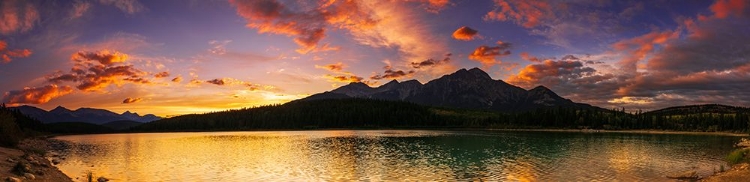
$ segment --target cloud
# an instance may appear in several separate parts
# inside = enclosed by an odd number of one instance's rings
[[[207,80],[206,83],[209,83],[222,86],[223,85],[227,84],[226,83],[223,78],[221,79],[217,79]]]
[[[99,0],[100,3],[104,5],[110,5],[114,6],[119,9],[123,12],[130,14],[134,14],[145,10],[147,9],[137,0]]]
[[[547,86],[551,86],[559,84],[568,80],[574,80],[593,75],[596,71],[595,69],[588,67],[584,67],[583,63],[579,61],[563,60],[555,61],[551,60],[547,60],[539,64],[534,64],[528,65],[524,68],[516,75],[510,78],[508,82],[526,87],[529,87],[541,84]]]
[[[219,55],[223,55],[226,54],[226,45],[233,41],[229,40],[225,40],[221,41],[215,40],[209,41],[209,45],[211,45],[212,47],[212,48],[208,50],[213,54]]]
[[[76,19],[81,17],[91,8],[92,4],[88,2],[82,1],[76,1],[73,5],[73,9],[71,9],[70,14],[70,19]]]
[[[3,63],[8,63],[13,60],[11,59],[18,58],[22,58],[30,56],[33,53],[28,49],[19,49],[11,50],[7,49],[7,43],[4,41],[0,40],[0,56],[2,60]]]
[[[344,67],[346,67],[347,66],[340,62],[337,62],[339,63],[325,65],[321,66],[317,65],[315,65],[315,68],[323,69],[334,72],[338,72],[342,71]]]
[[[177,83],[181,82],[183,80],[181,76],[178,76],[174,78],[170,81]]]
[[[139,98],[127,98],[121,102],[123,103],[121,104],[127,104],[139,102],[143,99]]]
[[[363,82],[363,78],[361,77],[356,76],[352,75],[325,75],[324,77],[328,79],[333,82],[351,83],[352,82]]]
[[[419,20],[413,10],[401,1],[330,1],[319,3],[283,3],[273,0],[230,0],[231,4],[237,8],[237,13],[248,21],[247,27],[254,29],[259,33],[269,33],[290,36],[299,47],[296,51],[302,54],[318,51],[329,50],[325,47],[337,48],[320,43],[326,36],[327,32],[331,30],[345,30],[360,44],[378,48],[393,48],[399,51],[401,56],[407,63],[425,59],[442,52],[447,52],[444,40],[433,36],[429,28],[423,21]],[[440,7],[447,5],[448,1],[423,1]]]
[[[84,91],[101,91],[111,84],[121,85],[125,80],[126,82],[143,84],[151,82],[143,77],[147,73],[136,68],[132,65],[124,65],[123,63],[127,61],[128,55],[120,52],[107,50],[102,50],[94,52],[81,51],[72,55],[71,59],[74,64],[69,73],[58,72],[47,76],[47,81],[51,83],[73,82],[79,84],[75,87]]]
[[[2,100],[3,103],[14,104],[41,104],[49,102],[52,99],[66,95],[72,92],[74,90],[68,86],[60,86],[53,84],[51,84],[43,87],[33,88],[27,87],[22,90],[15,90],[7,92],[3,95]]]
[[[730,15],[737,16],[737,17],[742,16],[747,4],[747,0],[719,0],[714,3],[714,4],[710,6],[710,10],[713,12],[716,17],[721,19],[729,17]]]
[[[633,73],[637,70],[637,64],[642,60],[650,53],[652,53],[655,48],[655,46],[665,44],[668,40],[678,38],[679,36],[679,32],[665,31],[657,32],[659,31],[655,31],[650,33],[629,39],[623,40],[617,42],[612,45],[615,51],[625,52],[626,55],[619,63],[624,72]]]
[[[511,48],[511,44],[500,41],[497,41],[498,46],[491,47],[489,46],[483,45],[475,49],[468,57],[470,60],[474,60],[482,64],[486,68],[492,67],[493,65],[502,63],[500,62],[502,61],[496,60],[496,57],[500,57],[509,55],[512,53],[508,50]]]
[[[441,60],[436,60],[431,58],[420,62],[411,62],[411,67],[418,69],[420,68],[431,67],[443,64],[449,63],[450,61],[450,56],[453,55],[449,53],[444,56],[446,57]]]
[[[520,55],[521,58],[528,61],[536,63],[539,63],[543,61],[544,60],[530,55],[529,54],[528,52],[521,52]]]
[[[26,32],[30,30],[34,27],[35,23],[39,21],[39,13],[33,4],[26,2],[28,1],[12,0],[4,0],[0,5],[0,26],[0,34],[6,35],[19,32],[21,33]]]
[[[397,79],[410,76],[416,72],[413,70],[408,71],[398,70],[394,70],[391,66],[389,61],[385,61],[386,65],[387,64],[384,68],[385,70],[383,74],[377,74],[370,77],[370,79],[374,80],[389,79]]]
[[[505,21],[512,20],[526,28],[532,28],[541,24],[541,21],[548,18],[554,18],[552,6],[549,3],[542,1],[508,0],[495,0],[496,9],[487,13],[484,17],[485,20],[490,20]]]
[[[478,37],[478,31],[470,28],[466,26],[463,26],[453,32],[452,37],[457,40],[469,41],[474,39],[477,35]]]
[[[157,78],[169,77],[170,75],[170,73],[166,71],[162,72],[161,72],[154,74],[154,77]]]

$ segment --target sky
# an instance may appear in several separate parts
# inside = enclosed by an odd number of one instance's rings
[[[357,1],[335,0],[316,1],[308,0],[77,0],[66,1],[3,0],[0,5],[0,100],[10,106],[30,105],[49,110],[61,106],[71,109],[86,107],[107,109],[119,113],[127,111],[168,116],[283,103],[333,89],[351,82],[362,82],[375,87],[393,80],[403,81],[415,79],[423,83],[463,68],[481,68],[493,78],[527,89],[542,85],[571,100],[606,108],[624,108],[628,110],[652,110],[672,106],[714,103],[749,107],[750,98],[750,2],[743,0],[651,0],[647,1],[603,0],[538,1],[514,0],[399,0]]]

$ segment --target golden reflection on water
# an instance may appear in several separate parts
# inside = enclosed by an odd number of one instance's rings
[[[57,138],[73,143],[72,147],[61,152],[65,158],[58,168],[78,181],[84,181],[87,173],[91,172],[96,176],[104,176],[116,181],[454,181],[610,181],[662,181],[664,174],[678,170],[689,169],[690,165],[718,166],[723,163],[719,157],[694,151],[712,146],[701,142],[733,142],[731,138],[712,138],[708,140],[697,138],[682,139],[671,137],[664,138],[602,135],[564,135],[544,133],[531,134],[514,132],[498,133],[422,131],[375,131],[344,130],[338,131],[248,132],[170,133],[89,135],[65,136]],[[674,156],[672,152],[682,152],[682,156]],[[675,146],[668,145],[658,141],[665,141]],[[719,153],[724,150],[707,150]]]

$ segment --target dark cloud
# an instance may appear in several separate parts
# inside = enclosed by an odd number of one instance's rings
[[[450,60],[450,56],[453,54],[446,54],[445,58],[444,58],[441,60],[436,60],[431,58],[421,62],[411,62],[411,65],[412,67],[417,69],[426,67],[430,67],[442,64],[449,63],[451,59]]]
[[[124,104],[127,104],[139,102],[143,99],[140,98],[127,98],[121,102]]]
[[[127,55],[114,51],[103,50],[96,52],[86,52],[82,51],[74,54],[71,59],[75,64],[69,73],[64,73],[60,72],[47,76],[47,80],[51,83],[73,82],[79,84],[75,87],[84,91],[100,91],[111,84],[117,84],[123,81],[142,84],[150,83],[150,81],[142,77],[147,73],[136,68],[132,65],[122,65],[127,59]]]
[[[182,81],[182,77],[180,76],[178,76],[174,78],[170,81],[177,83],[181,82]]]
[[[386,66],[385,69],[386,69],[383,74],[378,74],[370,77],[370,79],[377,80],[386,79],[390,80],[391,79],[398,79],[403,77],[410,76],[416,72],[413,70],[407,71],[397,70],[393,70],[390,66]]]
[[[453,32],[452,37],[457,40],[469,41],[474,39],[477,35],[478,37],[478,31],[470,28],[466,26],[463,26]]]
[[[13,104],[41,104],[46,103],[52,99],[69,94],[74,90],[68,86],[58,86],[54,84],[51,84],[43,87],[33,88],[25,88],[22,90],[15,90],[7,92],[3,95],[2,99],[2,103]]]
[[[206,83],[209,83],[217,85],[225,85],[226,83],[224,79],[223,78],[221,79],[217,79],[207,80]]]

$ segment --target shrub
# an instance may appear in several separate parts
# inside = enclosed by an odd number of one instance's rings
[[[742,149],[738,149],[730,153],[726,158],[727,162],[732,165],[735,164],[743,162],[748,162],[748,155],[750,152],[750,148],[746,148]]]

